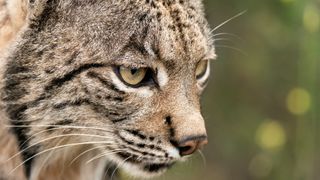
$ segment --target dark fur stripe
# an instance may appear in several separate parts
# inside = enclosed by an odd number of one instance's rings
[[[101,76],[101,75],[95,72],[90,71],[90,72],[87,73],[87,76],[98,80],[109,89],[121,94],[125,94],[126,93],[120,90],[112,84],[107,80]]]
[[[138,35],[135,34],[131,36],[129,42],[124,49],[124,52],[128,50],[128,49],[132,49],[136,50],[142,54],[143,55],[147,55],[148,53],[148,52],[145,48],[143,44],[144,43],[142,43],[138,41],[136,36]]]
[[[130,147],[120,146],[120,148],[126,148],[132,151],[133,152],[127,153],[129,156],[129,153],[131,157],[132,156],[129,161],[133,163],[139,164],[139,162],[140,164],[142,160],[146,160],[147,161],[154,158],[155,157],[156,157],[155,155],[150,157],[141,157],[141,155],[146,155],[149,153],[145,152],[141,152],[134,149]],[[157,157],[160,158],[162,157]]]
[[[89,100],[85,99],[78,99],[75,101],[67,101],[57,104],[53,105],[53,108],[56,109],[60,110],[65,108],[69,106],[80,106],[84,104],[89,104]]]
[[[167,164],[164,163],[160,164],[148,164],[144,166],[144,170],[146,171],[153,172],[157,172],[163,169],[166,169],[172,166],[174,164]],[[140,158],[139,157],[135,155],[127,153],[121,153],[123,152],[116,154],[123,159],[127,159],[125,160],[132,163],[138,164],[141,162],[137,160]]]
[[[146,136],[142,134],[137,130],[132,130],[126,129],[128,130],[124,130],[131,134],[138,137],[143,140],[146,139]]]
[[[117,123],[127,120],[127,118],[131,113],[120,114],[115,111],[117,110],[108,109],[105,107],[101,105],[92,103],[91,101],[89,104],[89,106],[90,104],[92,108],[96,113],[101,114],[108,118],[109,119],[114,123]]]
[[[85,64],[79,67],[80,68],[75,69],[70,72],[66,74],[62,77],[60,78],[56,78],[51,81],[45,88],[46,91],[49,91],[53,89],[53,88],[60,87],[65,83],[71,80],[79,74],[87,70],[92,68],[96,68],[105,67],[105,65],[103,64]]]
[[[23,121],[24,117],[23,113],[27,108],[27,106],[25,105],[11,104],[13,105],[8,105],[6,110],[8,114],[11,119],[15,119],[10,123],[15,127],[11,128],[11,129],[17,138],[19,145],[19,147],[20,151],[21,151],[29,147],[29,136],[26,134],[31,130],[27,127],[21,127],[24,126],[30,125],[29,124]],[[34,146],[25,151],[22,152],[22,156],[23,160],[24,161],[34,156],[37,152],[38,147]],[[24,165],[27,177],[29,177],[31,172],[32,163],[32,159],[31,159],[27,161]]]
[[[170,168],[172,165],[173,164],[149,164],[151,165],[146,165],[144,168],[144,170],[151,172],[158,172],[164,169]]]
[[[118,118],[113,118],[112,121],[114,123],[119,123],[128,119],[124,117],[125,118],[120,118],[116,119]]]
[[[143,149],[147,148],[152,149],[156,149],[156,150],[164,153],[165,155],[167,152],[161,148],[157,146],[152,145],[148,145],[140,143],[135,143],[126,139],[120,135],[118,133],[118,135],[122,141],[128,144],[129,145],[130,145]],[[133,149],[129,147],[128,148],[132,150],[143,154],[143,155],[147,155],[154,156],[161,158],[161,156],[156,156],[156,155],[152,153],[144,152]]]
[[[120,116],[122,115],[113,110],[104,108],[103,106],[94,104],[95,103],[91,102],[87,99],[79,99],[75,101],[68,101],[57,104],[52,107],[55,109],[60,110],[65,108],[69,106],[80,106],[86,104],[84,105],[89,105],[97,112],[104,115],[110,119],[114,123],[123,121],[127,119],[126,117]],[[127,114],[126,115],[127,117]]]
[[[5,85],[3,89],[5,93],[3,97],[1,98],[5,101],[14,101],[18,100],[28,94],[28,93],[24,86],[23,85],[29,81],[31,79],[36,77],[34,74],[30,73],[26,73],[20,72],[22,73],[14,72],[14,74],[9,73],[9,71],[8,69],[5,79]]]
[[[6,96],[2,99],[5,101],[14,101],[18,100],[23,97],[27,93],[26,89],[22,86],[21,85],[21,79],[19,78],[7,77],[5,81],[6,81],[6,85],[4,89],[6,94]]]
[[[123,48],[121,53],[124,53],[129,50],[128,49],[137,51],[143,55],[148,55],[148,51],[146,50],[144,46],[145,40],[148,34],[150,28],[148,24],[146,24],[130,36],[129,41]],[[148,15],[149,11],[145,13],[141,14],[138,18],[139,21],[147,21],[149,20]]]
[[[127,148],[133,152],[139,154],[146,156],[155,157],[160,158],[164,158],[162,156],[158,156],[152,153],[147,152],[145,151],[141,151],[136,149],[132,147],[125,147],[123,148]],[[142,159],[144,158],[143,156]]]

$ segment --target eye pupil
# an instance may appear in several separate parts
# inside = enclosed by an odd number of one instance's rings
[[[137,73],[138,71],[138,69],[134,68],[131,69],[131,74],[133,75]]]

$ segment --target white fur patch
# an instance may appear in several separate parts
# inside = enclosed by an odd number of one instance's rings
[[[172,148],[167,149],[167,151],[170,157],[172,157],[176,159],[180,159],[181,157],[178,150],[176,148],[170,147]]]
[[[164,87],[168,82],[168,76],[166,70],[166,68],[162,65],[158,65],[158,72],[157,77],[159,84],[160,87]]]

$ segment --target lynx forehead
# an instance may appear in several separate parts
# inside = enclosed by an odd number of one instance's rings
[[[208,36],[206,25],[206,21],[202,18],[201,6],[195,1],[163,1],[157,2],[151,1],[151,16],[155,16],[158,22],[159,40],[160,40],[159,45],[163,59],[177,59],[181,61],[192,60],[196,61],[202,58],[209,53],[211,46]]]
[[[18,142],[23,163],[15,167],[25,166],[26,176],[31,179],[54,178],[58,171],[62,179],[89,179],[93,177],[100,179],[104,174],[104,168],[111,169],[110,176],[114,175],[119,166],[135,176],[146,177],[159,175],[178,161],[191,154],[207,143],[206,129],[200,110],[199,98],[208,81],[210,72],[209,59],[215,58],[214,46],[200,0],[84,0],[80,1],[70,0],[32,0],[27,1],[15,0],[21,2],[28,9],[24,27],[10,49],[3,75],[2,101],[4,105],[4,113]],[[67,163],[72,164],[61,172],[59,168]],[[89,160],[94,162],[91,166],[86,164]]]

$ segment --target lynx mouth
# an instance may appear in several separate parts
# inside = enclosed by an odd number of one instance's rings
[[[175,161],[170,160],[166,162],[160,162],[162,163],[157,162],[153,162],[152,159],[147,160],[136,155],[129,153],[119,152],[117,155],[122,159],[124,159],[126,163],[129,163],[133,165],[139,166],[139,169],[142,171],[149,173],[161,173],[173,166],[175,163]]]

